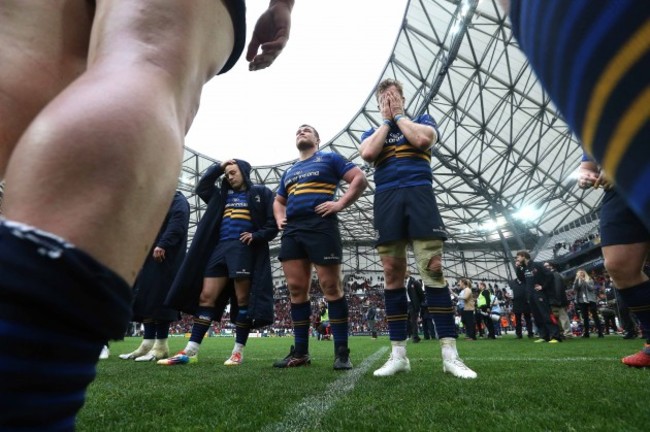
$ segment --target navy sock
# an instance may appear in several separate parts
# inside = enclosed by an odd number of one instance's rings
[[[334,340],[335,356],[338,352],[340,346],[347,347],[348,345],[348,330],[349,326],[348,321],[349,317],[348,304],[344,295],[341,299],[328,302],[328,307],[330,323],[330,326]]]
[[[170,322],[168,321],[156,321],[155,328],[155,338],[159,340],[166,339],[168,338]]]
[[[194,317],[194,322],[192,328],[190,339],[190,342],[201,343],[211,324],[214,316],[214,308],[212,307],[199,306]]]
[[[239,343],[245,346],[250,332],[251,325],[251,321],[247,314],[247,310],[248,304],[243,306],[239,306],[238,314],[236,320],[236,343]]]
[[[388,323],[389,335],[391,341],[402,341],[406,340],[407,326],[407,320],[408,316],[407,311],[407,297],[405,288],[401,288],[397,289],[386,289],[384,293],[386,313],[386,319]]]
[[[450,294],[448,288],[444,287],[440,288],[425,286],[425,292],[429,315],[433,318],[436,331],[439,338],[447,338],[445,337],[457,338],[457,334],[454,317],[455,317],[454,310]]]
[[[309,301],[299,304],[291,303],[291,316],[293,324],[296,355],[300,356],[308,353],[309,331],[310,326],[311,306],[310,302]]]
[[[130,286],[122,279],[81,251],[48,234],[23,225],[0,220],[0,430],[74,430],[76,412],[83,406],[86,389],[95,376],[99,354],[108,340],[122,338],[130,320],[132,306]]]
[[[635,314],[639,321],[643,331],[643,333],[647,340],[647,343],[650,343],[650,337],[648,336],[650,333],[650,280],[629,288],[619,290],[619,292],[624,301],[628,306],[631,312]]]
[[[156,326],[154,321],[153,320],[145,319],[143,322],[144,332],[143,339],[151,339],[151,340],[155,339],[156,335]]]

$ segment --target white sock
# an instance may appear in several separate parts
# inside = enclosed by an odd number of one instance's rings
[[[392,356],[398,358],[405,358],[406,356],[406,340],[402,341],[391,341],[392,349]]]
[[[153,347],[154,351],[155,349],[159,350],[168,351],[168,349],[167,338],[163,339],[156,339],[154,343]]]
[[[184,350],[185,354],[189,356],[193,356],[197,354],[199,350],[200,346],[197,342],[189,341],[186,346]]]
[[[147,352],[154,346],[154,339],[143,339],[140,345],[136,351],[140,351]]]
[[[232,353],[243,353],[244,345],[240,343],[235,343]]]
[[[440,342],[442,357],[443,360],[453,360],[458,358],[458,353],[456,347],[456,338],[440,338]]]

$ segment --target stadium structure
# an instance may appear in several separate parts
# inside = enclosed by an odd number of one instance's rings
[[[469,277],[477,280],[500,281],[514,277],[513,257],[517,250],[526,249],[539,260],[553,258],[559,244],[565,244],[592,233],[598,226],[598,210],[602,194],[598,191],[583,191],[576,186],[576,173],[582,154],[579,143],[539,83],[512,35],[509,21],[494,0],[409,0],[394,47],[380,78],[394,77],[404,84],[407,115],[414,116],[427,112],[439,123],[441,138],[433,150],[434,191],[449,235],[444,254],[445,275],[449,278]],[[344,273],[381,274],[382,266],[373,246],[375,237],[372,216],[374,186],[373,171],[359,156],[360,137],[364,131],[382,122],[374,94],[369,94],[364,104],[335,137],[320,148],[325,151],[337,152],[359,165],[367,174],[370,186],[359,200],[339,215],[340,227],[344,241]],[[206,207],[192,192],[202,172],[215,161],[188,148],[185,152],[180,186],[191,202],[191,234]],[[253,182],[263,183],[275,191],[282,174],[294,161],[274,165],[253,167]],[[273,259],[275,277],[282,277],[279,261]],[[279,237],[272,244],[272,254],[277,256]]]

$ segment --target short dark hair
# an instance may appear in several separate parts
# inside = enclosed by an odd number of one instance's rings
[[[311,128],[314,132],[314,134],[320,141],[320,137],[318,131],[312,126],[308,124],[303,124],[299,126],[300,128],[307,127]]]
[[[531,259],[530,255],[527,251],[523,250],[521,250],[517,252],[516,256],[520,256],[524,257],[524,258],[529,260]]]

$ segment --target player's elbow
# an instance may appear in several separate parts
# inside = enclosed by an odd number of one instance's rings
[[[433,135],[423,134],[418,134],[418,135],[414,141],[415,142],[411,142],[412,145],[420,150],[425,151],[431,148],[434,143],[434,137]]]
[[[375,160],[377,156],[376,152],[371,151],[368,147],[364,147],[360,148],[360,157],[366,162],[371,163]]]

